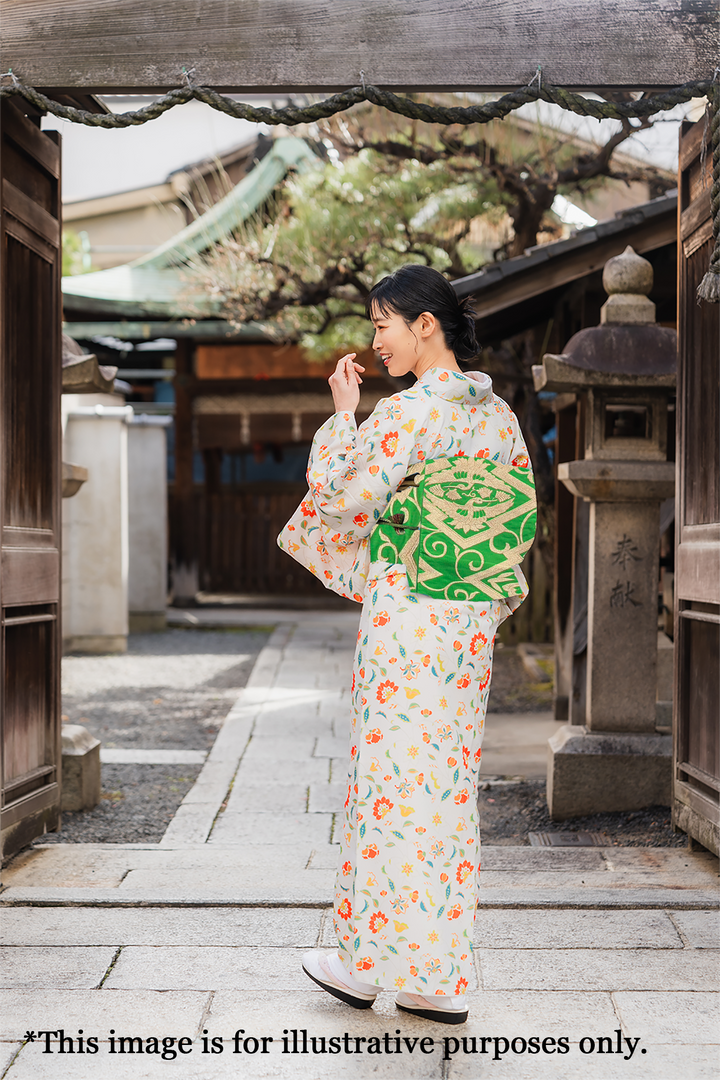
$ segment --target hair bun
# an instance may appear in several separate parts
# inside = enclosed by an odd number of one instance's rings
[[[451,344],[452,349],[458,361],[467,361],[473,359],[478,353],[480,349],[476,334],[475,314],[471,298],[467,297],[458,301],[458,309],[457,332]]]

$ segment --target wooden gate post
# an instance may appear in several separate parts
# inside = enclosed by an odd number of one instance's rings
[[[0,764],[2,771],[1,841],[5,858],[44,832],[59,826],[61,769],[59,677],[60,669],[60,504],[61,482],[60,423],[61,364],[60,287],[61,260],[60,141],[57,133],[41,133],[38,120],[31,120],[7,100],[0,109],[0,166],[2,185],[0,224],[0,600],[2,615],[0,659]]]

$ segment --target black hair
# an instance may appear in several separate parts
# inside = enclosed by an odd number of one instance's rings
[[[447,345],[459,362],[471,360],[481,351],[476,337],[475,318],[470,299],[459,300],[452,286],[441,273],[425,265],[417,264],[406,264],[374,285],[365,302],[366,315],[371,319],[375,313],[385,316],[391,313],[399,314],[410,327],[424,311],[430,313],[439,321]]]

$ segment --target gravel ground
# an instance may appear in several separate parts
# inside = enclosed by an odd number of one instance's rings
[[[259,652],[268,639],[271,628],[219,630],[171,629],[164,632],[129,635],[127,654],[106,656],[67,655],[62,662],[63,715],[68,722],[84,725],[107,748],[210,750],[223,720],[249,676]],[[39,838],[37,843],[152,843],[160,840],[179,805],[200,772],[200,765],[132,765],[102,764],[102,795],[100,804],[91,811],[63,814],[61,831]]]
[[[656,806],[642,810],[596,814],[563,822],[555,822],[549,817],[546,799],[546,785],[544,781],[528,781],[506,786],[491,786],[486,790],[482,789],[482,777],[479,798],[479,810],[481,841],[487,845],[529,845],[528,832],[578,832],[583,831],[606,834],[608,846],[641,847],[683,847],[687,845],[687,835],[672,830],[669,807]]]
[[[129,635],[127,654],[106,656],[66,656],[62,662],[62,689],[63,713],[69,722],[83,725],[108,748],[152,748],[210,750],[221,723],[249,676],[258,653],[268,639],[269,630],[231,629],[225,630],[170,629],[164,632]]]
[[[61,832],[48,834],[36,842],[45,844],[49,841],[63,843],[158,843],[162,838],[180,803],[193,784],[200,770],[200,765],[128,765],[102,764],[102,795],[100,803],[92,810],[81,812],[63,812]]]

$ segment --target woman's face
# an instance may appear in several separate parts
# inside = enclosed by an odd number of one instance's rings
[[[401,315],[392,312],[382,313],[376,310],[372,316],[375,332],[372,347],[380,356],[390,375],[397,377],[413,372],[421,356],[423,339],[420,327],[421,315],[410,328]]]

